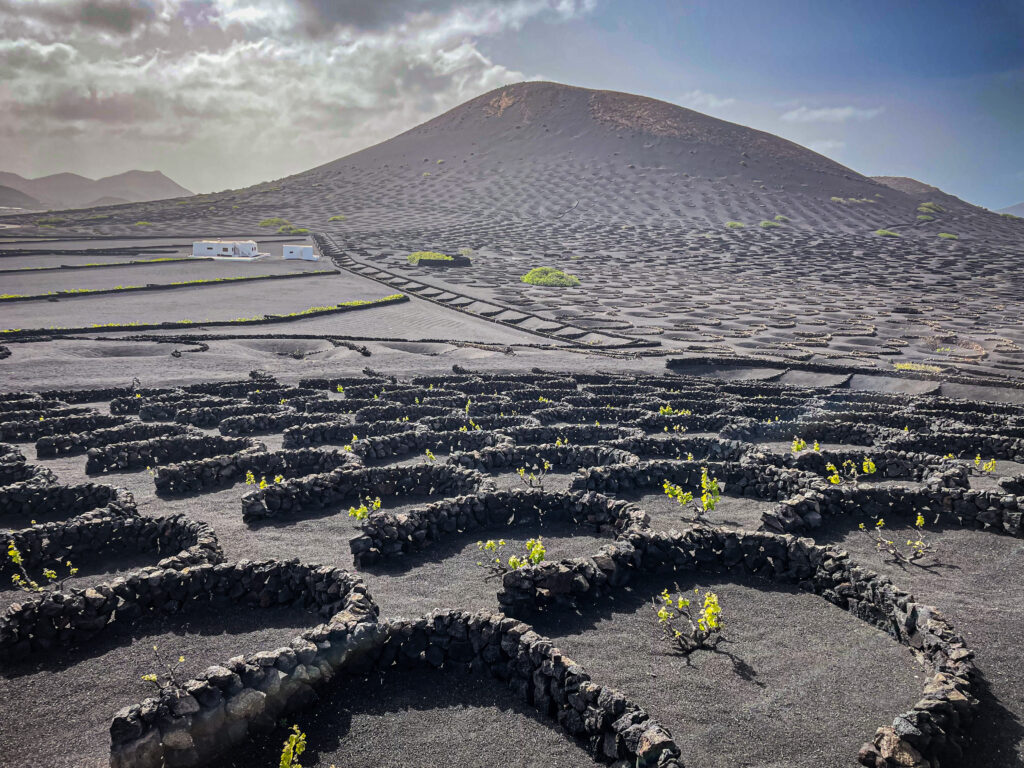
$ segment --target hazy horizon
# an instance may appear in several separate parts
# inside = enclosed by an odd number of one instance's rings
[[[131,170],[158,170],[196,193],[238,188],[300,172],[376,144],[495,87],[529,79],[649,95],[792,140],[867,175],[909,176],[977,204],[998,210],[1024,200],[1024,156],[1019,135],[1024,116],[1024,7],[1010,2],[989,2],[984,12],[949,2],[932,3],[927,16],[872,0],[852,8],[819,9],[810,1],[687,3],[637,2],[627,7],[597,0],[482,0],[465,4],[444,0],[395,0],[385,3],[261,0],[243,5],[232,0],[0,0],[0,67],[8,86],[0,90],[3,169],[32,178],[66,171],[97,179]]]

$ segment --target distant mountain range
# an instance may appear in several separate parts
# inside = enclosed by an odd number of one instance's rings
[[[158,171],[143,171],[133,170],[127,172],[95,180],[71,173],[60,173],[34,179],[27,179],[15,173],[0,172],[0,206],[34,209],[67,209],[152,201],[170,198],[190,196],[194,194]]]
[[[995,212],[1002,214],[1004,213],[1014,215],[1020,217],[1024,217],[1024,202],[1001,209]]]

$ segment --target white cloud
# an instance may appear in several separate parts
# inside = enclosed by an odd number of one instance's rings
[[[0,140],[12,171],[36,175],[68,170],[95,177],[138,167],[157,168],[196,191],[236,187],[301,171],[390,137],[483,92],[529,77],[489,59],[477,47],[480,37],[510,33],[534,18],[558,24],[590,11],[594,0],[378,0],[151,0],[142,14],[127,0],[0,0]]]
[[[862,121],[872,119],[883,112],[883,108],[861,108],[850,106],[819,108],[809,108],[805,106],[801,106],[783,113],[779,118],[784,121],[805,123],[814,122],[826,122],[839,123],[853,120]]]
[[[722,97],[715,94],[705,92],[698,89],[680,95],[678,103],[684,106],[697,110],[718,109],[730,106],[736,103],[736,99],[729,97]]]

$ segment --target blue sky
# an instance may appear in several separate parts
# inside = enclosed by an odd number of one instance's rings
[[[195,192],[236,188],[300,172],[396,135],[462,102],[509,82],[542,79],[653,96],[790,138],[868,175],[908,175],[989,208],[1001,208],[1024,200],[1024,0],[853,0],[362,0],[0,0],[0,169],[32,177],[66,171],[97,177],[134,169],[161,170]]]
[[[583,86],[643,93],[780,135],[817,150],[867,175],[908,175],[986,207],[999,208],[1024,200],[1024,2],[977,0],[919,2],[868,0],[837,2],[826,0],[723,0],[688,2],[640,0],[627,3],[599,2],[591,12],[557,26],[532,19],[518,34],[484,39],[480,50],[510,68],[541,73],[547,78]]]

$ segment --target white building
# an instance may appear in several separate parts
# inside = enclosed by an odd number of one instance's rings
[[[193,246],[192,256],[220,259],[239,259],[254,260],[266,255],[258,252],[256,240],[223,240],[217,239],[215,240],[194,241]]]
[[[311,261],[318,261],[320,257],[314,250],[313,245],[303,244],[287,244],[283,246],[283,258],[287,260],[296,259]]]

